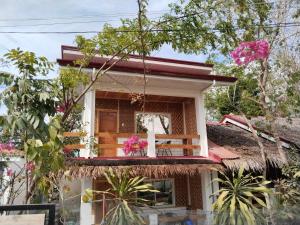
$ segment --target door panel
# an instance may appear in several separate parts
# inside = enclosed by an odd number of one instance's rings
[[[98,125],[99,129],[98,132],[107,132],[116,133],[117,131],[117,112],[113,111],[99,111],[98,116]],[[111,157],[115,157],[116,155],[116,149],[102,149],[104,148],[100,149],[99,156]],[[104,138],[99,138],[99,143],[102,144],[111,144],[116,143],[116,139],[111,137],[102,137]]]

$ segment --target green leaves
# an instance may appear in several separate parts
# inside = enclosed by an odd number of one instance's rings
[[[264,196],[265,193],[271,193],[271,190],[266,187],[269,181],[264,181],[262,176],[254,177],[250,174],[244,175],[244,169],[245,168],[241,167],[236,175],[233,171],[231,179],[228,175],[227,177],[222,171],[221,174],[221,178],[216,179],[221,183],[222,187],[219,191],[219,195],[216,201],[213,205],[213,209],[216,213],[215,220],[215,224],[222,225],[220,224],[233,225],[240,225],[245,224],[252,225],[261,224],[261,215],[257,214],[262,208],[266,207]]]
[[[118,173],[111,168],[109,168],[104,174],[107,181],[110,185],[109,189],[105,191],[99,191],[95,190],[87,189],[82,197],[82,202],[89,202],[97,199],[97,195],[106,195],[106,198],[112,198],[114,203],[112,204],[104,218],[105,224],[112,225],[118,224],[119,225],[144,224],[143,220],[135,211],[135,206],[145,206],[146,199],[139,198],[135,197],[137,192],[159,192],[153,189],[152,185],[144,182],[145,178],[137,176],[138,177],[130,177],[129,170],[127,170],[121,173]]]
[[[11,62],[14,66],[16,66],[21,74],[31,77],[33,77],[37,75],[47,75],[52,68],[53,68],[53,64],[48,61],[45,57],[36,57],[35,53],[31,52],[23,51],[18,48],[17,49],[13,49],[9,51],[9,52],[5,54],[5,58]]]

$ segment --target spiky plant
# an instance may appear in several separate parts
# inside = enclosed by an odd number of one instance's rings
[[[108,225],[130,225],[134,224],[136,225],[145,224],[143,219],[137,212],[137,206],[146,206],[148,201],[148,200],[141,198],[137,197],[137,192],[159,192],[154,189],[152,185],[148,183],[144,183],[145,177],[130,177],[128,170],[121,174],[117,174],[112,168],[109,168],[104,174],[107,181],[111,186],[108,190],[104,191],[99,191],[95,190],[87,189],[82,197],[83,201],[86,202],[92,201],[95,194],[104,194],[112,199],[112,203],[103,219],[103,224]]]
[[[213,205],[213,209],[215,214],[214,220],[215,224],[222,225],[243,225],[241,224],[254,225],[259,224],[264,220],[262,216],[263,208],[267,207],[265,202],[264,195],[272,191],[265,186],[271,182],[269,181],[265,181],[262,176],[254,176],[250,173],[244,175],[244,169],[242,166],[236,174],[233,170],[231,179],[224,173],[220,172],[223,178],[214,179],[219,182],[222,187],[217,193],[214,193],[219,195],[216,201]]]

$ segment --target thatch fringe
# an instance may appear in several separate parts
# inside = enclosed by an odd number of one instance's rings
[[[238,158],[240,159],[236,159],[230,160],[231,159],[226,160],[222,160],[222,162],[228,169],[233,170],[237,170],[241,167],[243,166],[245,169],[246,170],[250,170],[262,172],[265,168],[265,165],[263,161],[259,159],[255,158]],[[281,168],[284,164],[280,159],[276,158],[268,158],[268,163],[273,167],[277,168]]]
[[[178,164],[174,165],[145,165],[123,166],[112,166],[111,168],[117,172],[117,174],[121,174],[127,170],[131,176],[143,176],[151,178],[159,178],[168,177],[176,175],[189,175],[191,176],[199,174],[204,171],[216,169],[223,169],[222,165],[214,164],[193,164],[191,165]],[[69,166],[64,174],[68,174],[70,176],[74,178],[91,177],[93,178],[102,177],[104,172],[110,167],[107,166]]]

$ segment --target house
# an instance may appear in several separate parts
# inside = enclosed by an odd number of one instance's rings
[[[155,199],[156,203],[151,210],[143,209],[143,215],[148,219],[150,224],[157,224],[157,221],[168,221],[168,214],[172,214],[180,222],[185,215],[186,210],[190,209],[197,213],[194,219],[202,222],[210,218],[204,213],[210,211],[213,199],[209,196],[218,190],[218,184],[211,181],[218,175],[214,168],[220,168],[223,157],[233,159],[239,157],[207,139],[206,114],[204,103],[205,92],[212,86],[228,86],[235,82],[236,78],[214,74],[213,65],[209,64],[154,57],[145,57],[147,86],[144,86],[144,68],[141,57],[136,55],[130,55],[126,61],[120,61],[105,75],[85,94],[83,102],[84,106],[83,119],[87,138],[96,137],[98,152],[93,151],[90,143],[68,145],[68,148],[80,149],[79,157],[69,158],[66,163],[70,176],[76,178],[72,185],[72,191],[82,193],[88,188],[99,190],[106,190],[108,186],[103,177],[103,171],[110,167],[120,173],[129,168],[132,176],[140,175],[148,177],[149,181],[159,190],[160,194],[154,193],[147,198]],[[99,224],[105,211],[105,206],[103,202],[94,204],[80,203],[80,225]],[[122,149],[124,141],[133,134],[148,141],[148,145],[144,152],[132,155],[125,155]],[[61,68],[69,65],[74,66],[74,61],[82,57],[81,53],[76,47],[62,46],[62,58],[57,60]],[[100,68],[108,58],[96,55],[84,70],[92,75],[93,68]],[[76,133],[66,133],[65,136],[76,136]],[[146,95],[141,98],[139,94],[145,91]],[[202,212],[204,216],[199,216]]]

